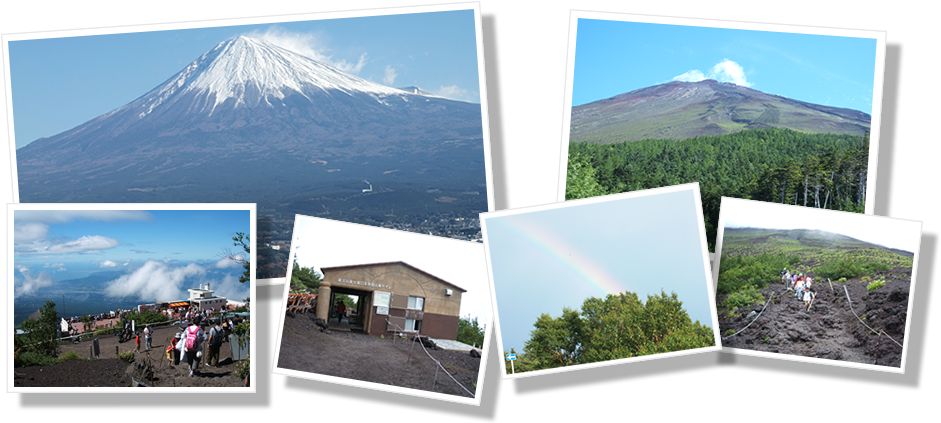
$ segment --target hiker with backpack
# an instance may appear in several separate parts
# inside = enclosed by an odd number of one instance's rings
[[[193,377],[198,367],[199,361],[202,354],[201,349],[201,342],[207,339],[205,334],[199,325],[200,321],[198,315],[193,321],[190,326],[185,329],[183,336],[183,351],[190,368],[190,377]]]
[[[209,337],[209,355],[207,359],[207,365],[211,367],[216,367],[218,366],[221,347],[225,335],[223,329],[217,320],[214,325],[210,330]]]

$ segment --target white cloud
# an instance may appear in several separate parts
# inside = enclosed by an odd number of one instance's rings
[[[216,296],[223,297],[237,301],[241,301],[250,296],[249,283],[240,283],[237,276],[227,275],[221,280],[212,282],[210,286]]]
[[[691,82],[696,82],[708,79],[713,79],[722,82],[731,83],[746,87],[752,87],[754,84],[747,81],[743,67],[734,61],[728,59],[725,59],[714,66],[705,74],[699,70],[691,70],[684,73],[673,78],[674,81]]]
[[[222,269],[226,268],[241,267],[241,263],[237,262],[236,260],[232,260],[227,258],[223,258],[215,263],[214,266],[216,268]],[[245,256],[240,253],[236,255],[237,259],[241,260],[245,260]]]
[[[131,220],[138,221],[149,221],[153,219],[153,215],[147,211],[124,210],[16,210],[14,213],[14,221],[37,222],[51,224],[57,224],[68,223],[72,221],[80,219],[102,221]]]
[[[21,265],[16,265],[17,270],[21,273],[22,277],[20,286],[15,286],[14,298],[24,295],[30,294],[43,287],[52,285],[53,281],[44,271],[33,277],[30,270],[28,267]]]
[[[54,272],[63,271],[67,270],[64,263],[48,263],[44,265],[44,268],[49,268],[53,269]]]
[[[397,76],[395,68],[388,64],[385,69],[385,75],[383,78],[383,84],[390,86],[395,83],[394,82]]]
[[[21,243],[30,242],[43,239],[48,235],[48,225],[36,222],[26,222],[20,223],[14,222],[14,243]]]
[[[689,82],[696,82],[701,81],[707,79],[701,71],[697,70],[691,70],[673,78],[674,81]]]
[[[270,28],[263,32],[253,32],[246,34],[247,36],[264,40],[286,49],[324,63],[328,64],[348,73],[356,74],[365,66],[366,62],[367,53],[362,53],[356,63],[352,63],[344,59],[335,59],[328,52],[330,50],[322,46],[323,43],[310,33],[299,33],[287,31],[277,28]]]
[[[103,236],[93,235],[91,236],[83,236],[78,239],[64,242],[57,240],[52,240],[33,243],[17,247],[17,252],[27,254],[71,254],[80,253],[87,254],[100,253],[104,250],[114,248],[120,244],[117,240]]]
[[[182,288],[184,280],[191,277],[205,275],[206,271],[203,267],[192,263],[184,267],[172,267],[160,262],[149,260],[140,268],[129,274],[108,283],[105,289],[106,295],[116,297],[131,297],[148,300],[165,301],[180,299],[187,296]]]
[[[121,220],[144,221],[149,221],[153,219],[153,215],[147,211],[124,210],[15,210],[14,215],[14,248],[16,253],[29,254],[50,254],[97,253],[117,246],[120,242],[111,238],[95,235],[84,236],[74,240],[63,240],[49,234],[49,224],[65,224],[77,220],[103,221],[108,222]]]
[[[335,61],[327,62],[330,64],[345,72],[349,73],[356,74],[365,66],[367,54],[363,53],[355,65],[342,59]]]
[[[479,101],[479,96],[475,93],[469,91],[456,85],[452,85],[450,86],[441,86],[436,90],[430,91],[434,94],[446,98],[454,100],[473,102]]]
[[[104,268],[107,267],[116,267],[119,265],[115,262],[110,260],[105,260],[101,262],[100,263],[100,267]]]

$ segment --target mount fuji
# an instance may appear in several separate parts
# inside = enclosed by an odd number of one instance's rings
[[[306,214],[379,224],[387,213],[446,213],[473,216],[488,209],[486,178],[481,106],[432,95],[417,87],[398,89],[371,82],[263,40],[238,35],[217,45],[160,85],[130,103],[59,134],[37,140],[15,151],[20,202],[258,202],[259,216]],[[375,189],[364,193],[362,180],[369,180]]]

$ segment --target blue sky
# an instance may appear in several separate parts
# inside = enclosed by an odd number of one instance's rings
[[[39,138],[57,134],[128,103],[164,82],[218,43],[238,35],[264,36],[287,48],[309,55],[371,81],[394,87],[418,86],[441,96],[464,101],[480,102],[474,10],[466,10],[255,25],[249,25],[16,41],[9,42],[9,49],[16,148],[21,147]]]
[[[565,207],[503,215],[481,214],[486,226],[485,237],[488,247],[503,349],[521,352],[535,321],[543,312],[555,317],[560,316],[564,307],[580,310],[584,299],[626,291],[635,292],[643,302],[650,295],[675,292],[693,320],[712,327],[712,317],[703,252],[704,244],[700,236],[701,220],[697,217],[694,190],[674,191],[573,205],[566,201]]]
[[[813,103],[855,109],[872,115],[872,103],[877,41],[872,39],[644,23],[585,19],[578,19],[572,105],[580,105],[638,89],[668,82],[686,74],[685,80],[695,76],[735,83],[767,93]]]
[[[237,278],[244,268],[219,256],[226,247],[236,254],[245,252],[233,246],[231,238],[238,232],[250,233],[251,216],[249,210],[14,210],[13,215],[14,223],[13,246],[15,295],[19,296],[59,281],[80,278],[99,271],[117,271],[129,276],[115,281],[113,288],[123,296],[147,292],[147,300],[156,295],[166,296],[168,300],[201,283],[212,282],[217,292],[227,290],[244,298],[249,290],[248,284],[239,284]]]

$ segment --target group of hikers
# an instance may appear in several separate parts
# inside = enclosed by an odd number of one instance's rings
[[[795,271],[793,273],[786,268],[784,268],[781,273],[781,279],[787,289],[795,292],[795,297],[801,300],[805,300],[805,295],[811,296],[815,295],[811,288],[812,288],[813,281],[811,277]]]
[[[200,326],[204,319],[201,314],[196,314],[188,324],[181,323],[182,332],[178,332],[167,346],[166,355],[172,366],[181,362],[189,364],[189,377],[195,376],[204,354],[204,344],[209,347],[206,357],[206,365],[210,367],[219,367],[219,361],[221,346],[235,324],[234,320],[230,318],[223,323],[221,319],[213,319],[207,332]]]

